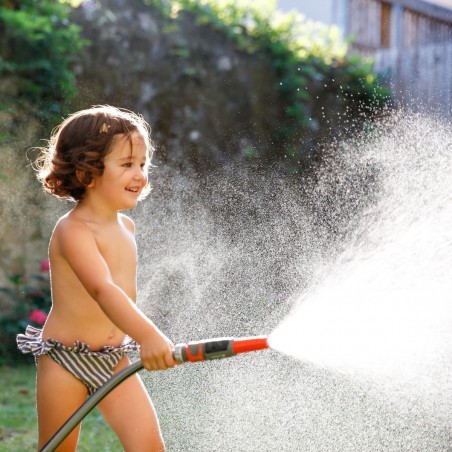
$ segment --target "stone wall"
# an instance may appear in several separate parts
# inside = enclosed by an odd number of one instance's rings
[[[252,153],[267,155],[272,153],[275,132],[283,113],[283,107],[277,90],[275,75],[271,69],[271,61],[262,53],[251,55],[238,49],[236,43],[226,37],[224,33],[208,25],[198,25],[193,14],[183,13],[173,20],[162,17],[158,11],[138,0],[104,0],[76,9],[71,18],[83,28],[82,36],[92,42],[76,64],[79,94],[74,104],[74,108],[84,108],[92,104],[109,103],[139,111],[150,122],[159,151],[157,158],[201,170],[213,163],[221,163],[233,158],[241,158]]]

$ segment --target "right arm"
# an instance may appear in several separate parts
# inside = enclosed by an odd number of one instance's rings
[[[103,311],[118,328],[140,344],[142,361],[144,366],[147,370],[159,370],[174,366],[172,342],[162,333],[150,319],[146,317],[124,290],[114,282],[108,266],[98,248],[95,238],[89,229],[81,223],[70,223],[66,222],[59,227],[58,242],[61,255],[67,262],[88,293],[98,304]]]

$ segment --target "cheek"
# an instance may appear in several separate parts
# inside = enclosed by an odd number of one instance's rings
[[[99,181],[100,182],[95,184],[100,185],[102,185],[103,190],[109,190],[113,189],[117,186],[121,185],[121,176],[123,176],[124,172],[122,168],[119,170],[115,170],[105,171],[102,177]]]

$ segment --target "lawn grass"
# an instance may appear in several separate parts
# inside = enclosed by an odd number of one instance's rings
[[[19,452],[35,451],[37,447],[37,430],[35,400],[35,365],[23,365],[15,367],[0,366],[0,451],[10,452]],[[77,452],[114,452],[123,450],[122,446],[114,433],[106,423],[97,408],[84,419]]]

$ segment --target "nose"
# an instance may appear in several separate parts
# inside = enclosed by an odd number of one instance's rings
[[[146,172],[144,168],[139,167],[139,168],[134,171],[134,180],[141,181],[144,183],[147,182],[147,176]]]

